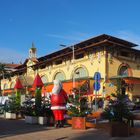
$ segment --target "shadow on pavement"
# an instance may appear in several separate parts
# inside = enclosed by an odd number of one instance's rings
[[[71,127],[56,129],[54,127],[50,127],[38,125],[25,124],[24,120],[10,120],[0,119],[0,139],[7,139],[11,140],[19,138],[19,139],[21,138],[17,135],[22,135],[21,139],[27,139],[28,135],[26,137],[25,133],[26,134],[32,133],[29,135],[29,139],[39,140],[37,139],[44,140],[44,139],[51,140],[89,140],[138,140],[140,139],[140,135],[135,135],[128,137],[124,138],[110,137],[109,132],[99,129],[93,129],[93,128],[85,130],[72,130],[72,128]],[[17,136],[12,138],[11,136]],[[43,132],[43,133],[41,132],[42,130]],[[25,138],[24,136],[25,134]],[[51,131],[52,130],[54,131]],[[40,133],[37,133],[38,132]]]
[[[140,139],[140,135],[131,135],[128,137],[111,137],[109,134],[109,132],[107,132],[104,130],[103,130],[99,129],[101,130],[96,130],[92,131],[94,130],[88,131],[84,131],[86,132],[78,136],[71,139],[69,140],[139,140]]]
[[[33,132],[46,130],[53,129],[53,127],[46,128],[48,127],[46,126],[37,125],[27,124],[23,121],[25,120],[10,120],[0,119],[0,138],[7,137],[11,136],[16,135],[22,134],[29,133]]]
[[[84,131],[86,132],[81,134],[81,135],[71,139],[72,140],[109,140],[110,138],[109,134],[107,134],[109,133],[102,130],[99,130],[95,129],[97,130]]]
[[[65,138],[65,140],[69,138],[67,137],[60,137],[62,138],[58,138],[54,140],[64,140]]]

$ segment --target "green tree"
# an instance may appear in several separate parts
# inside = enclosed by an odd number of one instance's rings
[[[5,74],[7,73],[6,66],[5,64],[1,63],[0,64],[0,96],[2,94],[1,89],[1,80],[5,78]]]
[[[77,92],[75,92],[75,96],[73,97],[74,96],[70,96],[68,100],[69,104],[69,106],[67,110],[68,110],[70,116],[79,117],[84,117],[91,112],[91,110],[88,106],[88,102],[86,97],[84,97],[79,93],[77,89],[76,88]]]
[[[129,109],[128,105],[129,99],[128,95],[124,95],[126,94],[123,91],[123,87],[124,89],[126,85],[124,84],[122,84],[122,80],[120,79],[118,79],[117,82],[117,86],[116,93],[112,93],[111,95],[112,97],[109,102],[109,104],[105,109],[102,114],[102,117],[109,120],[110,121],[114,121],[123,122],[123,120],[126,120],[124,119],[129,120],[132,116],[132,114]]]
[[[2,94],[1,87],[1,80],[5,78],[9,78],[10,80],[11,74],[11,70],[7,68],[5,63],[1,63],[0,61],[0,96]]]
[[[41,94],[41,88],[39,87],[37,87],[35,91],[35,109],[36,115],[39,115],[41,111],[41,103],[42,99]]]

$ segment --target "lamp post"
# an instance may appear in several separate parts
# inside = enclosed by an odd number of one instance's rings
[[[74,66],[75,54],[74,49],[74,45],[72,46],[73,56],[73,88],[75,88],[75,77]]]
[[[73,88],[75,88],[75,76],[74,67],[75,55],[74,45],[70,46],[68,46],[68,48],[72,49],[72,54],[73,66],[73,75],[72,79],[73,83]],[[67,45],[60,44],[60,46],[65,47],[67,47]]]

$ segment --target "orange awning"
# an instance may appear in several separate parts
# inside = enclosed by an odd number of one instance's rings
[[[66,81],[68,82],[63,82],[62,84],[63,88],[66,92],[67,94],[71,94],[72,91],[71,91],[73,88],[73,82],[71,81]],[[42,87],[42,92],[51,92],[53,87],[53,83],[47,85]],[[75,87],[79,87],[79,86],[83,85],[86,80],[78,80],[80,81],[75,81]]]
[[[124,83],[131,84],[140,84],[140,77],[134,77],[130,76],[132,77],[128,76],[114,76],[109,79],[112,80],[122,79],[126,82]]]
[[[124,79],[127,84],[140,84],[140,80],[136,79]]]
[[[7,93],[12,93],[16,91],[13,89],[6,89],[2,92]]]

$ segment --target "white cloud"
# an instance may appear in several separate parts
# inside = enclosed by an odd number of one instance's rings
[[[12,63],[13,61],[15,63],[24,62],[25,58],[27,57],[26,54],[22,53],[12,49],[8,48],[0,47],[0,62]]]
[[[119,31],[117,36],[121,38],[136,44],[139,45],[137,48],[140,49],[140,34],[135,33],[131,31],[127,31],[123,30],[125,31]]]
[[[77,40],[72,36],[70,36],[62,35],[53,33],[51,34],[46,34],[46,36],[54,38],[62,39],[69,40],[75,40],[73,41]]]
[[[90,37],[92,35],[88,33],[78,32],[74,32],[76,31],[72,32],[68,35],[57,34],[53,33],[51,34],[47,34],[45,35],[49,37],[56,38],[66,40],[77,42],[78,42],[82,41]]]

